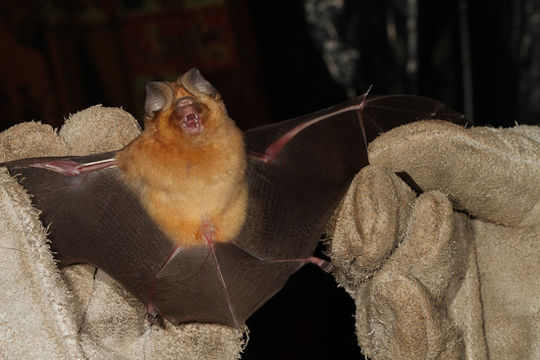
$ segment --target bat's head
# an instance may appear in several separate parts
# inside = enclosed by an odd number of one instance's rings
[[[175,82],[149,82],[146,86],[145,113],[145,127],[154,129],[160,132],[161,137],[169,135],[176,140],[181,139],[190,142],[198,142],[203,141],[210,136],[218,129],[224,126],[230,126],[232,121],[228,117],[220,95],[212,85],[203,77],[198,69],[194,68],[185,73]]]

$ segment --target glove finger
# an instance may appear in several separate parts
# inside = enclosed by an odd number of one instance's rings
[[[357,306],[356,325],[360,344],[367,354],[377,359],[417,359],[460,358],[463,353],[463,346],[459,335],[445,311],[447,303],[451,301],[457,287],[463,274],[466,242],[462,236],[465,232],[464,225],[467,221],[466,215],[454,213],[450,201],[440,192],[429,192],[421,195],[411,206],[407,227],[403,234],[403,238],[381,270],[377,273],[353,294]]]
[[[458,282],[465,268],[464,264],[467,241],[463,234],[471,232],[463,231],[463,223],[468,223],[468,219],[464,214],[454,213],[451,202],[441,192],[433,191],[419,196],[412,206],[407,228],[403,240],[393,254],[387,265],[388,271],[405,274],[419,280],[438,304],[443,304],[449,294],[447,290],[451,284]]]
[[[15,125],[0,133],[0,163],[20,159],[41,156],[63,156],[68,154],[68,148],[65,143],[61,140],[53,128],[49,125],[43,124],[36,122],[26,122]]]
[[[358,173],[352,183],[336,216],[336,221],[330,234],[331,239],[330,250],[332,261],[336,270],[335,275],[339,282],[347,289],[351,290],[355,288],[382,266],[401,238],[406,226],[410,205],[416,197],[415,193],[395,175],[377,166],[368,166]]]
[[[465,209],[471,214],[489,221],[509,226],[537,224],[540,220],[540,184],[537,180],[540,176],[540,128],[522,126],[511,129],[478,128],[468,129],[445,121],[421,121],[394,129],[382,135],[369,145],[369,155],[370,163],[385,167],[395,172],[406,171],[424,191],[437,190],[447,193],[456,208]]]
[[[96,105],[83,110],[71,116],[64,124],[59,132],[60,136],[70,149],[70,154],[75,155],[84,155],[102,152],[118,150],[122,148],[139,135],[140,131],[140,127],[132,115],[119,108],[103,107],[100,105]]]
[[[357,329],[368,327],[370,332],[365,332],[359,337],[360,345],[370,358],[379,359],[413,359],[461,359],[463,354],[463,345],[456,329],[446,318],[444,310],[437,307],[421,283],[413,277],[384,270],[376,275],[369,290],[369,299],[355,302],[366,309],[357,311]]]

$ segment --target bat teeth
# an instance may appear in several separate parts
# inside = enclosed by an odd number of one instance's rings
[[[196,134],[202,132],[203,128],[200,119],[199,115],[194,113],[189,113],[191,114],[186,115],[183,120],[182,123],[182,128],[183,126],[185,132],[189,134]]]

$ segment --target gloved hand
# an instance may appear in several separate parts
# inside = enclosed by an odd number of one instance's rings
[[[518,126],[510,129],[476,128],[468,129],[443,121],[422,121],[391,130],[378,138],[369,146],[370,165],[357,175],[336,217],[332,235],[331,254],[339,283],[349,292],[356,302],[356,323],[359,346],[372,359],[540,359],[540,127]],[[406,171],[424,192],[419,196],[393,173]]]

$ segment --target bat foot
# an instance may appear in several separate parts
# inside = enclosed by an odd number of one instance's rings
[[[147,312],[146,317],[147,321],[152,325],[155,325],[159,320],[159,314],[152,314],[149,312]]]
[[[148,312],[147,311],[146,318],[147,322],[151,325],[149,326],[157,326],[163,328],[164,328],[163,317],[158,314],[159,313],[152,314]]]
[[[308,258],[307,258],[305,262],[307,263],[311,263],[316,265],[320,268],[327,273],[330,273],[333,269],[333,265],[329,262],[320,258],[312,256]]]

